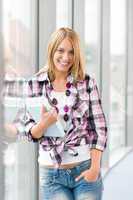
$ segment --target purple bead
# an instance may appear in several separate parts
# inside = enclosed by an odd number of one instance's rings
[[[66,87],[69,89],[71,87],[71,83],[69,82],[67,82]]]
[[[52,101],[53,104],[56,105],[58,104],[56,103],[58,103],[56,98],[53,98]]]
[[[66,113],[64,116],[64,120],[67,121],[68,121],[69,117]]]
[[[69,111],[69,107],[66,105],[65,104],[64,111],[67,112]]]
[[[71,93],[70,90],[66,90],[66,96],[70,96]]]

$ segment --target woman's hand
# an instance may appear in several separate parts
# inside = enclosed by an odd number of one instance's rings
[[[91,149],[90,152],[91,161],[91,165],[90,169],[86,170],[79,175],[76,179],[76,181],[77,181],[82,178],[83,178],[87,181],[94,182],[96,181],[99,175],[100,171],[100,165],[101,167],[100,162],[101,164],[102,151],[97,149]]]
[[[43,126],[44,123],[45,127],[46,128],[47,128],[51,125],[57,121],[58,115],[58,114],[55,108],[53,108],[49,111],[46,111],[46,107],[45,109],[44,105],[42,105],[41,112],[41,117],[40,122]]]
[[[83,178],[87,181],[90,182],[95,182],[98,178],[100,172],[100,168],[95,168],[91,167],[90,169],[84,171],[77,177],[76,177],[75,181],[79,181],[82,177]]]
[[[41,114],[40,121],[35,125],[31,128],[31,133],[34,138],[38,138],[42,137],[42,136],[48,127],[57,121],[58,117],[58,114],[55,108],[53,108],[49,111],[46,111],[46,107],[45,109],[44,105],[42,105],[41,112]]]

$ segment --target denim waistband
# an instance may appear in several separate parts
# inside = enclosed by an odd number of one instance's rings
[[[65,170],[70,171],[76,171],[74,170],[78,171],[82,171],[87,168],[88,168],[88,170],[91,165],[91,159],[84,161],[69,169],[68,167],[68,169],[58,168],[49,168],[44,166],[40,166],[40,169],[44,171],[46,172],[44,173],[53,173],[59,171],[64,171],[62,170],[67,171]]]

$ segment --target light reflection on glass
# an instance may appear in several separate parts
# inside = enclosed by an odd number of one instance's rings
[[[126,71],[125,73],[126,67],[126,15],[126,1],[124,0],[111,0],[111,28],[110,26],[111,31],[110,50],[111,54],[110,58],[111,58],[110,62],[111,84],[111,89],[110,87],[111,95],[111,100],[110,119],[110,150],[113,150],[122,146],[124,146],[125,142],[125,81]]]
[[[96,0],[85,0],[85,46],[86,58],[87,72],[94,77],[96,77],[98,69],[98,12],[99,14],[98,7],[98,1]]]
[[[68,4],[69,0],[56,0],[56,27],[57,29],[61,27],[68,27],[69,25],[69,15],[71,11],[69,9]]]
[[[25,193],[25,179],[27,182],[27,188],[29,187],[26,175],[30,167],[26,157],[25,156],[25,152],[30,152],[29,148],[32,146],[24,140],[20,141],[17,137],[19,134],[14,123],[20,109],[24,109],[24,87],[25,79],[22,77],[27,77],[32,75],[35,70],[34,64],[35,60],[34,48],[34,29],[35,27],[33,22],[34,16],[32,15],[35,12],[33,8],[34,1],[32,0],[16,1],[18,0],[3,0],[3,28],[4,36],[3,34],[4,42],[4,55],[5,75],[4,84],[2,92],[3,98],[4,118],[5,138],[4,145],[5,143],[4,156],[5,180],[5,200],[16,200],[20,199],[20,193],[22,197]],[[24,124],[21,128],[21,132],[24,132]]]

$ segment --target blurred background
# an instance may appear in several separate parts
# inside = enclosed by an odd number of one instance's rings
[[[80,36],[82,47],[86,60],[86,69],[89,74],[97,80],[102,100],[103,108],[107,119],[108,127],[108,145],[104,153],[102,165],[102,172],[104,176],[109,173],[111,169],[131,152],[133,147],[133,80],[132,76],[133,66],[133,0],[22,0],[6,0],[0,1],[0,11],[1,15],[0,24],[0,54],[1,59],[0,64],[0,77],[1,75],[0,87],[2,94],[0,98],[0,155],[0,180],[2,200],[19,200],[23,199],[28,200],[30,199],[35,200],[39,200],[38,165],[37,159],[38,153],[38,148],[37,144],[28,143],[24,138],[20,142],[16,138],[16,133],[11,123],[12,118],[20,107],[24,107],[23,103],[24,95],[24,84],[26,80],[45,65],[46,61],[46,51],[49,37],[54,30],[63,27],[69,27],[75,29]],[[8,92],[6,93],[7,88],[12,94],[15,89],[16,98]]]

